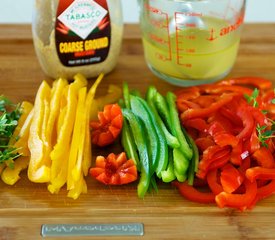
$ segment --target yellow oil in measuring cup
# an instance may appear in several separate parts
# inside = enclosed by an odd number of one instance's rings
[[[241,26],[243,22],[244,14],[244,1],[240,0],[225,0],[197,1],[183,0],[179,1],[157,0],[143,0],[141,26],[145,58],[150,69],[159,77],[167,81],[177,85],[194,85],[211,82],[222,78],[228,74],[233,66],[237,55],[240,39]],[[214,7],[221,4],[224,10]],[[204,11],[207,5],[208,9]],[[186,7],[184,11],[182,7]]]
[[[184,79],[213,79],[229,72],[234,63],[238,49],[239,43],[239,36],[235,34],[228,34],[227,36],[217,37],[215,31],[223,28],[227,24],[219,19],[211,18],[207,20],[209,30],[207,30],[196,28],[183,30],[177,33],[174,33],[169,36],[169,40],[166,41],[167,37],[167,33],[164,31],[160,32],[157,36],[151,34],[143,36],[143,41],[145,57],[151,68],[158,70],[161,69],[162,73],[175,78]],[[170,41],[167,46],[167,41]]]

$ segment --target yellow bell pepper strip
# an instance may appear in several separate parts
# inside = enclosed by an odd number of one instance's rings
[[[46,122],[43,122],[48,118],[44,115],[48,113],[47,106],[49,103],[51,93],[51,89],[49,85],[44,81],[43,81],[38,90],[35,101],[34,108],[34,113],[32,122],[30,128],[30,134],[28,142],[28,145],[31,153],[29,166],[28,169],[28,177],[31,181],[39,183],[48,182],[50,179],[50,169],[46,159],[44,159],[44,150],[43,137],[44,133],[42,131],[44,130]]]
[[[91,120],[96,120],[97,118],[97,114],[98,112],[103,110],[104,106],[109,104],[116,103],[120,98],[122,94],[122,92],[121,88],[115,85],[111,84],[108,86],[108,90],[106,95],[94,99],[93,105],[91,106],[90,117]]]
[[[68,196],[74,199],[78,198],[81,193],[87,191],[86,183],[83,175],[87,175],[89,168],[91,164],[91,154],[88,152],[91,152],[91,145],[85,144],[85,137],[87,134],[87,127],[89,130],[90,115],[90,111],[96,91],[97,87],[101,81],[104,75],[102,74],[98,78],[89,91],[86,99],[86,89],[82,89],[79,91],[79,95],[77,108],[75,125],[73,134],[69,160],[67,182],[67,189],[71,191],[69,191]],[[82,165],[85,163],[85,166]]]
[[[74,188],[70,190],[69,191],[67,195],[69,197],[75,200],[79,197],[81,193],[87,193],[87,185],[83,176],[82,174],[80,178],[77,182],[76,181]]]
[[[84,87],[88,85],[88,82],[85,76],[80,73],[77,73],[74,77],[74,82],[78,83],[80,88]]]
[[[50,185],[49,183],[48,185],[48,191],[53,194],[57,194],[64,185],[66,183],[67,177],[68,165],[69,153],[70,150],[69,147],[63,149],[64,151],[64,153],[62,157],[63,159],[63,164],[61,168],[54,178],[55,179],[51,179]],[[62,163],[61,159],[58,163]],[[52,178],[52,174],[51,177]]]
[[[18,135],[18,139],[13,145],[14,148],[18,149],[18,154],[20,154],[22,156],[30,156],[30,151],[28,147],[28,143],[30,128],[32,121],[34,112],[33,108],[28,115],[21,129],[20,128],[20,132]]]
[[[33,108],[33,104],[27,101],[23,101],[20,108],[21,110],[21,115],[18,121],[18,123],[13,133],[13,136],[10,138],[9,143],[10,147],[12,145],[14,145],[20,134],[20,132],[29,114]]]
[[[65,123],[65,118],[67,117],[66,115],[68,111],[67,109],[68,109],[69,98],[68,93],[69,95],[69,86],[70,88],[70,93],[72,93],[72,87],[70,87],[73,83],[71,84],[66,86],[63,91],[60,103],[59,115],[58,117],[56,129],[56,134],[60,133]]]
[[[18,156],[29,156],[30,154],[27,143],[28,143],[29,129],[33,111],[32,112],[33,106],[33,104],[29,102],[25,101],[21,103],[21,110],[22,112],[17,125],[13,133],[13,136],[10,138],[9,145],[13,147],[18,152]],[[29,159],[30,158],[19,157],[19,158],[12,160],[13,164],[13,168],[3,166],[1,170],[0,171],[0,175],[3,170],[1,177],[3,181],[4,182],[9,185],[13,185],[14,184],[18,181],[20,177],[19,176],[20,172],[28,167]]]
[[[78,103],[77,107],[76,118],[73,135],[71,148],[69,160],[68,173],[68,183],[67,181],[68,186],[70,186],[70,182],[69,180],[72,180],[74,182],[80,181],[79,180],[82,173],[82,163],[84,151],[84,146],[86,130],[86,121],[85,123],[86,118],[85,99],[86,101],[87,88],[85,87],[86,88],[81,88],[79,91]],[[76,150],[76,155],[71,157],[71,152],[75,152]]]
[[[50,154],[50,157],[52,161],[51,170],[51,182],[48,186],[48,190],[52,193],[58,193],[61,187],[66,183],[67,179],[67,175],[68,163],[70,147],[70,142],[73,130],[75,119],[77,103],[77,96],[79,89],[86,86],[87,82],[82,75],[76,75],[74,82],[66,86],[63,93],[60,104],[60,111],[59,118],[57,124],[57,139],[52,151]]]
[[[91,147],[91,138],[89,126],[88,128],[86,124],[85,134],[84,151],[83,161],[82,164],[82,169],[84,176],[87,176],[88,174],[89,169],[91,165],[92,154]]]
[[[92,154],[91,145],[90,126],[91,117],[90,119],[91,113],[91,111],[90,113],[93,103],[94,105],[94,97],[98,86],[102,80],[104,76],[104,74],[100,74],[90,89],[87,95],[86,102],[86,124],[84,149],[84,154],[82,166],[84,175],[87,176],[88,174],[89,169],[91,165]]]
[[[53,82],[53,86],[51,91],[50,110],[49,116],[46,127],[45,134],[45,139],[44,143],[45,147],[45,158],[51,159],[50,158],[50,153],[52,150],[54,143],[52,142],[54,134],[56,134],[54,130],[57,121],[60,108],[60,105],[64,88],[68,85],[68,81],[66,79],[60,78]]]
[[[24,157],[20,156],[22,157],[17,158],[14,163],[14,168],[12,168],[6,167],[3,171],[1,175],[2,181],[7,184],[10,185],[14,185],[20,178],[20,176],[19,175],[22,170],[27,169],[29,162],[29,157]]]

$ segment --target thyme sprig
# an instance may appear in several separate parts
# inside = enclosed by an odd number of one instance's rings
[[[19,150],[11,146],[9,146],[9,142],[18,123],[18,121],[21,115],[21,106],[18,104],[13,104],[10,100],[5,97],[1,95],[0,98],[0,165],[4,163],[6,163],[9,167],[13,167],[13,160],[19,157],[18,151]]]
[[[259,105],[257,101],[257,99],[259,95],[259,90],[256,88],[255,88],[252,93],[251,95],[245,94],[244,95],[245,98],[250,105],[252,102],[252,106],[254,107],[258,107]]]
[[[275,121],[271,119],[267,118],[266,118],[268,122],[268,125],[261,126],[260,124],[257,124],[256,128],[258,139],[262,146],[267,147],[268,147],[267,141],[272,138],[275,138]],[[255,88],[251,95],[252,96],[245,94],[244,95],[245,98],[250,105],[251,103],[253,107],[259,107],[259,102],[258,104],[257,99],[259,96],[259,90],[256,88]],[[275,104],[275,99],[272,99],[270,103]],[[267,114],[267,111],[265,110],[260,111],[264,114]],[[275,93],[275,88],[274,91]]]

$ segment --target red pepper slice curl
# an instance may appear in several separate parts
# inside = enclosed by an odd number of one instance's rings
[[[175,181],[171,184],[176,187],[177,187],[181,195],[185,198],[191,201],[199,203],[215,203],[215,195],[211,192],[201,192],[192,186],[188,185],[186,182],[182,183],[178,182],[179,181]]]

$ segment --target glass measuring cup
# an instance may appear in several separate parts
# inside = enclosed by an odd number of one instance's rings
[[[140,0],[140,22],[145,58],[149,67],[155,75],[173,84],[184,86],[201,84],[213,82],[226,76],[230,71],[234,64],[237,54],[240,40],[241,28],[244,18],[246,0]]]

